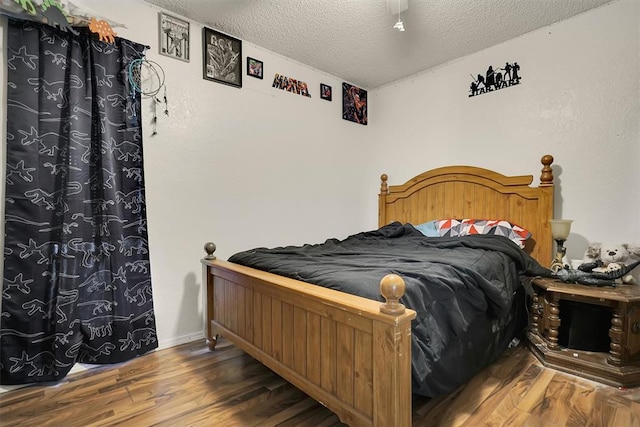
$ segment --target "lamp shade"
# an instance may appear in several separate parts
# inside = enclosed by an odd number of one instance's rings
[[[549,220],[551,227],[551,231],[553,239],[557,239],[566,240],[570,234],[571,224],[574,220],[562,219],[553,220]]]

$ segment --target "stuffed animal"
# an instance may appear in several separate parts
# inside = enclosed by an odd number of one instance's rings
[[[583,258],[583,266],[587,264],[598,266],[591,271],[602,272],[608,272],[622,269],[626,265],[634,261],[632,258],[636,259],[640,258],[640,246],[634,246],[627,244],[616,244],[595,242],[590,243]],[[639,281],[630,273],[625,275],[620,279],[621,283],[630,284],[634,284]]]

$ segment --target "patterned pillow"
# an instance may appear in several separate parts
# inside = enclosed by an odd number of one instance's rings
[[[531,237],[531,233],[523,228],[517,225],[504,220],[472,219],[445,219],[436,221],[436,227],[441,237],[449,237],[464,236],[472,234],[477,234],[500,235],[508,238],[518,245],[520,248],[524,248],[526,240]]]

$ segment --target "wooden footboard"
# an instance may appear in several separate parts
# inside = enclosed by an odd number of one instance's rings
[[[210,349],[214,348],[218,334],[223,336],[294,385],[333,411],[345,423],[352,425],[403,426],[411,425],[411,320],[415,318],[415,312],[404,308],[398,301],[404,290],[404,282],[397,276],[386,276],[381,282],[381,292],[388,302],[382,303],[328,289],[215,259],[212,254],[214,245],[208,244],[206,248],[209,254],[203,261],[203,282],[207,285],[206,306],[206,331]]]

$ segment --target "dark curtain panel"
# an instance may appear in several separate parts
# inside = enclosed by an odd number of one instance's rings
[[[45,25],[19,21],[9,21],[7,60],[8,70],[4,271],[2,293],[0,367],[2,384],[17,384],[57,380],[65,376],[76,362],[104,364],[125,361],[157,347],[149,262],[140,117],[140,94],[129,89],[128,66],[134,59],[143,58],[145,46],[118,38],[113,45],[101,42],[87,32],[77,36]]]

